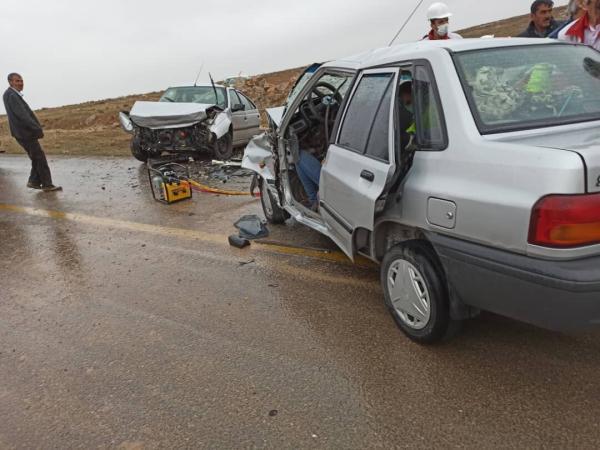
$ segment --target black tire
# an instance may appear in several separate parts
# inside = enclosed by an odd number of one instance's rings
[[[232,134],[228,132],[228,134],[217,140],[214,146],[214,150],[213,151],[215,159],[223,161],[229,161],[233,155],[233,141]]]
[[[147,161],[149,157],[149,153],[143,150],[139,141],[140,140],[135,137],[133,137],[130,143],[130,147],[132,155],[139,161],[143,162],[147,162]]]
[[[260,177],[259,184],[263,212],[268,223],[275,224],[282,224],[289,218],[289,214],[284,209],[280,208],[277,201],[273,196],[267,187],[267,183]]]
[[[442,269],[434,252],[426,243],[418,242],[412,242],[405,245],[399,245],[392,248],[386,253],[381,268],[381,281],[387,307],[399,328],[412,340],[421,344],[433,344],[448,338],[455,334],[460,328],[461,322],[450,319],[449,297],[447,283]],[[428,313],[421,316],[425,319],[420,321],[418,315],[413,316],[399,307],[400,303],[391,292],[399,276],[408,278],[409,282],[400,284],[401,293],[411,296],[416,295],[418,298],[420,293],[428,298],[429,309]],[[420,309],[427,311],[423,304],[419,304]]]

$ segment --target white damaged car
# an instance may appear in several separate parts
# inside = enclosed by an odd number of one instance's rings
[[[252,137],[260,132],[260,115],[256,106],[248,97],[234,89],[221,86],[203,85],[205,86],[176,87],[168,88],[158,102],[137,101],[129,112],[121,112],[119,117],[122,128],[132,135],[131,144],[132,155],[137,159],[144,162],[153,157],[157,157],[164,153],[196,155],[202,152],[211,152],[216,159],[226,160],[231,158],[234,148],[245,145]]]

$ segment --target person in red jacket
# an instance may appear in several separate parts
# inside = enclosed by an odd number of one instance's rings
[[[558,39],[563,41],[588,45],[600,51],[600,0],[582,0],[581,6],[585,12],[583,16],[560,31]]]

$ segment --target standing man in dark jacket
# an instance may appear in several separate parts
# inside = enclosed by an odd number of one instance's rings
[[[47,192],[52,191],[62,190],[61,187],[53,185],[50,171],[45,154],[38,141],[44,136],[42,128],[40,123],[35,115],[23,98],[22,92],[24,85],[22,77],[16,73],[11,73],[8,77],[8,81],[10,86],[3,95],[3,99],[9,123],[11,134],[24,149],[27,153],[32,162],[32,167],[27,187],[34,189],[40,189]]]
[[[555,21],[552,15],[554,4],[553,0],[535,0],[531,5],[531,21],[527,29],[519,35],[519,37],[538,38],[545,38],[561,25],[559,22]]]

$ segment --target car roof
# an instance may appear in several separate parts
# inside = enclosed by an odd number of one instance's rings
[[[201,88],[212,88],[212,85],[210,84],[199,84],[201,85],[189,86],[171,86],[167,89],[182,88],[196,88],[194,87]],[[226,88],[228,87],[219,84],[215,84],[215,87],[220,88]]]
[[[466,39],[430,41],[426,40],[381,48],[326,63],[323,67],[333,67],[357,70],[395,62],[423,57],[428,54],[451,51],[452,52],[460,52],[483,49],[512,47],[516,46],[552,44],[565,43],[551,39],[513,38],[481,38],[477,39]]]

